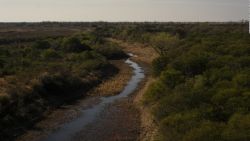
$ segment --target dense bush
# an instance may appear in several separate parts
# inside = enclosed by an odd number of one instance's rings
[[[95,49],[96,51],[109,59],[121,59],[127,57],[128,57],[117,44],[111,43],[105,43],[107,44],[100,45],[95,47]]]
[[[61,54],[56,51],[52,49],[48,49],[44,51],[43,51],[41,55],[42,58],[46,60],[59,59],[63,57],[60,55]]]
[[[80,78],[72,76],[70,76],[67,74],[56,74],[54,75],[46,75],[39,79],[41,79],[40,89],[42,90],[41,93],[41,94],[46,95],[52,95],[62,97],[66,96],[70,94],[74,94],[75,92],[73,91],[78,90],[83,86],[83,83]]]
[[[165,56],[161,56],[153,60],[152,64],[153,70],[154,77],[155,76],[159,76],[166,66],[167,66],[168,62],[168,58]]]
[[[250,36],[236,29],[225,33],[226,27],[220,29],[209,27],[204,25],[193,30],[180,40],[178,44],[168,42],[177,42],[168,38],[163,38],[164,33],[152,38],[158,39],[152,42],[160,56],[153,61],[153,71],[158,80],[150,86],[144,97],[144,104],[150,106],[153,114],[159,126],[159,140],[166,141],[245,141],[250,140],[250,126],[249,122],[250,106],[250,70],[248,61],[250,58]]]
[[[79,37],[65,37],[53,39],[52,38],[40,40],[41,39],[28,43],[24,43],[20,45],[13,44],[7,44],[0,47],[0,98],[0,140],[13,140],[36,122],[42,118],[45,111],[56,108],[61,105],[66,104],[86,95],[87,91],[96,86],[104,79],[109,77],[117,73],[117,69],[108,62],[108,58],[89,47],[80,41]]]
[[[48,42],[50,41],[44,40],[38,40],[40,41],[36,41],[33,46],[34,48],[41,49],[47,49],[51,47],[50,43]]]
[[[152,47],[154,48],[156,52],[163,56],[172,48],[176,47],[177,46],[179,42],[179,38],[177,36],[173,36],[169,34],[163,33],[159,33],[155,35],[154,35],[151,40],[150,42]]]
[[[65,51],[70,52],[81,52],[87,50],[89,50],[89,47],[86,45],[81,43],[81,41],[76,37],[70,37],[68,38],[64,38],[63,43],[62,41],[62,46]]]

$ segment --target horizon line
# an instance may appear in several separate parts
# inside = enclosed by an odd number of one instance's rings
[[[220,21],[107,21],[103,20],[87,21],[68,21],[64,20],[66,21],[61,20],[55,21],[51,20],[37,21],[0,21],[0,23],[236,23],[249,22],[249,20],[247,19],[243,19],[241,20],[236,20]]]

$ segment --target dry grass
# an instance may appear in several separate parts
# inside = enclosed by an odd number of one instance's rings
[[[158,55],[152,47],[146,46],[142,44],[138,43],[134,43],[132,44],[124,42],[120,40],[110,39],[112,41],[119,44],[125,52],[132,53],[136,56],[132,57],[134,58],[132,59],[139,63],[141,64],[139,65],[149,65],[147,66],[148,68],[150,64],[151,66],[151,63]]]
[[[157,135],[158,132],[157,131],[158,129],[156,125],[153,120],[153,116],[152,116],[149,108],[144,106],[141,104],[143,97],[143,96],[147,90],[150,85],[155,81],[155,79],[151,77],[148,77],[145,84],[144,84],[143,88],[138,91],[134,100],[134,101],[140,112],[141,128],[141,132],[139,137],[139,141],[155,141],[155,139]]]
[[[128,65],[123,62],[125,61],[121,60],[116,60],[118,61],[112,61],[111,63],[116,66],[119,70],[119,73],[110,79],[106,80],[97,87],[93,89],[93,90],[89,92],[89,95],[94,96],[108,96],[115,95],[119,93],[123,90],[124,87],[130,79],[132,75],[132,68],[128,67]]]

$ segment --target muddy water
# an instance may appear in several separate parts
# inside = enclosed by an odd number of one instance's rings
[[[71,141],[76,134],[88,124],[94,121],[98,116],[107,104],[110,104],[117,100],[124,98],[128,96],[135,91],[138,86],[139,82],[141,82],[144,77],[145,77],[143,69],[136,63],[128,59],[124,62],[127,63],[131,68],[132,66],[134,74],[126,86],[120,94],[115,96],[105,97],[101,97],[101,102],[98,104],[88,109],[85,109],[81,111],[81,115],[79,117],[64,125],[58,130],[53,133],[52,133],[46,138],[40,141]]]

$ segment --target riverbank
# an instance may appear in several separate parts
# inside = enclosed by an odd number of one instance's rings
[[[109,95],[114,95],[118,91],[122,91],[122,90],[124,86],[130,78],[132,74],[132,69],[125,64],[124,61],[126,60],[117,60],[115,61],[111,61],[112,64],[120,70],[119,73],[109,79],[108,79],[104,81],[98,86],[93,89],[87,94],[88,96],[75,102],[76,103],[70,105],[62,106],[59,108],[50,113],[45,115],[44,119],[36,124],[33,129],[29,130],[24,134],[21,137],[17,138],[17,141],[35,141],[47,136],[52,132],[57,130],[64,124],[79,116],[80,112],[82,109],[86,109],[96,104],[100,101],[100,96]],[[107,89],[107,87],[111,87],[110,86],[115,83],[117,87],[115,87],[112,89]],[[101,90],[103,91],[98,95],[96,93]],[[112,81],[114,83],[109,83]]]
[[[89,92],[88,94],[91,96],[111,96],[119,94],[124,88],[131,77],[132,75],[132,71],[131,67],[127,67],[129,66],[123,62],[125,61],[118,60],[114,60],[109,62],[115,66],[115,67],[119,69],[119,73],[109,79],[108,79],[104,81],[98,86],[94,89]]]
[[[101,121],[104,119],[100,117],[101,112],[105,111],[105,108],[109,105],[111,105],[116,102],[127,98],[137,89],[140,83],[143,80],[144,76],[145,78],[143,69],[136,63],[128,59],[124,62],[127,64],[132,68],[133,68],[133,75],[124,88],[118,95],[106,97],[100,97],[100,102],[86,109],[81,110],[80,116],[76,118],[69,122],[64,124],[60,129],[52,133],[47,137],[43,138],[42,141],[56,141],[54,140],[66,141],[75,140],[74,138],[76,134],[85,129],[88,125],[92,125],[96,127],[96,121],[101,120]],[[86,139],[80,138],[79,139],[84,141],[87,140],[95,141],[103,140],[103,136],[100,138],[95,139],[97,134],[98,134],[96,130],[94,130],[94,134],[95,136],[91,136],[91,138],[90,139]],[[111,131],[109,127],[110,126],[106,127],[103,127],[103,129],[107,129],[105,131]],[[92,130],[86,129],[87,133],[92,132]],[[118,127],[120,128],[119,124],[118,124],[114,127]],[[85,138],[86,133],[84,131],[83,134]],[[101,122],[103,123],[107,123],[108,122]],[[104,130],[102,133],[105,133]],[[128,130],[128,128],[125,129]]]
[[[140,133],[138,138],[136,139],[139,141],[153,141],[157,135],[157,126],[153,120],[149,107],[147,107],[143,106],[141,102],[143,98],[143,94],[145,93],[149,86],[149,85],[155,81],[152,75],[151,65],[152,61],[159,55],[150,47],[139,43],[127,43],[120,40],[110,39],[110,40],[119,44],[125,52],[129,52],[133,53],[135,57],[131,58],[143,67],[145,71],[145,75],[146,77],[144,81],[138,89],[133,95],[132,100],[134,106],[137,110],[139,113],[140,129]]]
[[[146,47],[140,44],[129,44],[119,41],[113,41],[119,43],[124,51],[133,53],[134,55],[131,59],[136,62],[143,67],[146,77],[140,84],[135,92],[133,92],[128,98],[124,98],[106,106],[105,108],[98,117],[93,123],[88,125],[79,132],[74,138],[74,140],[84,141],[88,140],[92,141],[96,141],[103,140],[101,141],[138,140],[145,141],[152,136],[152,131],[154,124],[149,114],[148,109],[142,106],[140,102],[143,94],[152,80],[151,75],[151,62],[156,55],[152,49],[153,48]],[[46,137],[51,133],[61,128],[65,124],[80,116],[81,111],[88,108],[92,107],[100,102],[100,96],[114,95],[122,91],[125,85],[126,85],[132,74],[132,69],[126,65],[121,61],[115,61],[111,63],[120,69],[119,73],[110,79],[105,81],[100,85],[94,89],[89,92],[89,97],[79,101],[73,105],[64,106],[50,114],[46,119],[37,124],[34,129],[29,131],[24,135],[16,141],[24,141],[28,140],[33,141],[39,140]]]

